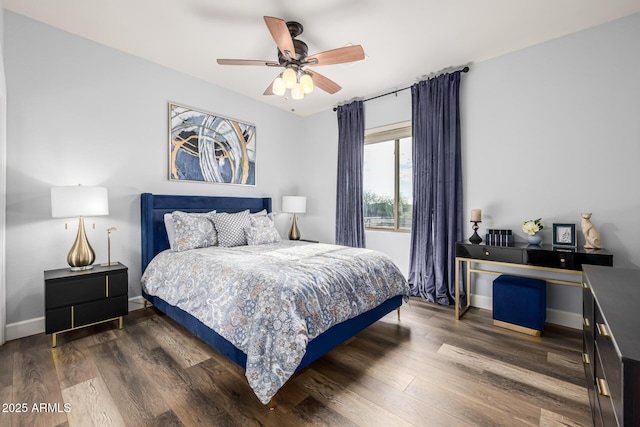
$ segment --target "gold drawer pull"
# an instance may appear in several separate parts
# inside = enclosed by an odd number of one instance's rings
[[[596,377],[596,383],[598,390],[598,394],[605,397],[611,397],[610,394],[606,380],[599,378]]]
[[[589,289],[589,287],[587,283],[585,282],[583,282],[582,285],[583,289]]]
[[[604,324],[596,323],[596,327],[599,335],[603,337],[610,338],[611,336],[606,325]]]
[[[583,321],[584,326],[588,328],[589,326],[590,328],[590,323],[588,318],[584,318]]]
[[[565,258],[561,258],[560,261],[561,263],[565,263],[566,262]]]
[[[590,365],[590,359],[588,354],[587,353],[583,353],[582,356],[583,360],[583,364],[586,365]]]
[[[489,251],[485,251],[485,256],[489,256],[490,254],[490,252]]]

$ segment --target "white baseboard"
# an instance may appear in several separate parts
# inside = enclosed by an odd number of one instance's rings
[[[6,325],[5,334],[6,341],[8,341],[42,333],[45,331],[45,317],[39,317],[32,319],[26,320]],[[144,298],[140,295],[135,297],[129,298],[128,303],[129,311],[140,309],[143,307]]]
[[[582,329],[583,316],[581,314],[552,309],[547,308],[546,315],[546,323],[555,324],[575,329]],[[493,307],[492,301],[492,297],[488,296],[478,295],[471,294],[471,305],[478,308],[490,310],[491,311]]]
[[[21,338],[28,336],[35,335],[41,333],[45,331],[45,317],[39,317],[37,318],[31,319],[9,324],[6,325],[5,332],[6,340],[8,341]]]

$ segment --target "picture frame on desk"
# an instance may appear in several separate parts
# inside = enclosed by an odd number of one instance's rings
[[[561,223],[553,223],[553,246],[569,247],[573,248],[577,247],[575,228],[575,224]]]

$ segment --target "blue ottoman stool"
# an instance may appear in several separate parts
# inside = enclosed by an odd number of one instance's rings
[[[546,282],[542,280],[508,275],[501,275],[493,281],[493,313],[494,325],[540,337],[546,320]]]

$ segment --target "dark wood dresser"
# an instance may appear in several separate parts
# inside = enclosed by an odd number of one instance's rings
[[[584,314],[583,331],[583,358],[593,419],[595,426],[640,426],[640,312],[637,307],[640,302],[640,270],[587,265],[583,265],[583,310]]]

